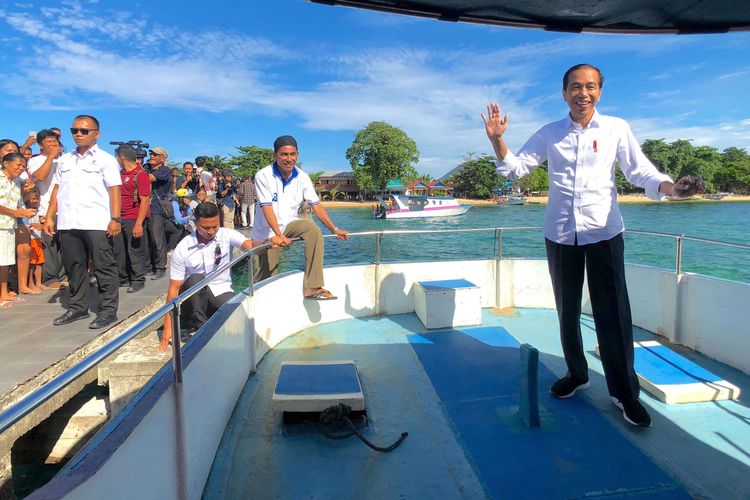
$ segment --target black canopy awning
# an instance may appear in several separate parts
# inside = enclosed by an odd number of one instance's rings
[[[569,32],[650,33],[717,33],[750,30],[750,1],[746,0],[407,0],[309,0],[315,3],[346,6],[432,18],[448,21],[458,21]]]

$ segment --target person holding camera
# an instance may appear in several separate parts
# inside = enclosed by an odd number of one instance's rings
[[[151,181],[151,192],[149,225],[150,229],[153,274],[150,279],[156,280],[164,277],[166,273],[167,251],[167,219],[159,201],[169,201],[170,195],[170,171],[166,164],[168,153],[164,148],[156,147],[149,151],[149,158],[146,165],[146,170]]]
[[[131,146],[126,144],[118,147],[115,151],[116,159],[122,169],[120,173],[122,183],[121,192],[121,205],[122,233],[115,241],[115,257],[117,261],[119,272],[120,286],[127,286],[127,293],[135,293],[141,291],[145,286],[145,277],[148,265],[147,245],[147,236],[144,237],[144,227],[149,216],[151,189],[151,184],[149,176],[137,163],[137,151]]]
[[[237,202],[232,174],[225,170],[219,183],[218,198],[222,213],[222,226],[229,228],[234,229],[234,213],[237,206]]]
[[[194,164],[190,162],[185,162],[183,165],[183,172],[184,174],[182,184],[181,182],[180,188],[189,189],[192,193],[197,193],[199,186],[200,181],[198,176],[195,172]]]

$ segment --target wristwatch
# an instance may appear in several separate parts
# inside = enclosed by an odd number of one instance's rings
[[[117,222],[116,223],[120,224],[122,223],[122,219],[119,217],[113,217],[112,216],[111,221]]]

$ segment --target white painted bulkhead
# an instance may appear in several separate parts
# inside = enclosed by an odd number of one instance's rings
[[[253,297],[241,293],[230,302],[240,305],[228,313],[223,309],[207,323],[206,329],[190,342],[199,346],[202,338],[211,338],[196,351],[185,367],[183,388],[185,463],[181,474],[175,449],[177,427],[173,419],[175,400],[172,387],[163,388],[173,373],[166,366],[123,412],[123,417],[109,424],[56,479],[33,495],[38,498],[176,498],[180,490],[178,477],[185,478],[188,498],[200,498],[224,430],[244,384],[263,355],[287,337],[316,324],[364,316],[413,312],[413,282],[425,280],[467,279],[481,287],[482,307],[554,307],[546,261],[505,259],[450,262],[375,264],[325,268],[326,286],[340,297],[335,301],[302,301],[302,274],[298,272],[284,274],[257,285]],[[661,269],[628,265],[627,274],[634,324],[701,352],[750,374],[750,327],[750,285],[691,275],[678,275]],[[591,312],[587,289],[584,285],[584,312]],[[112,436],[127,429],[114,445]]]

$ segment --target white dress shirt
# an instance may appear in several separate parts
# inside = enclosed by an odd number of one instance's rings
[[[290,222],[299,218],[300,205],[304,202],[314,205],[319,204],[320,200],[308,175],[301,170],[295,167],[289,179],[285,181],[275,163],[260,170],[255,176],[256,202],[255,224],[253,230],[253,240],[262,242],[275,235],[262,212],[262,206],[272,206],[280,229],[283,233],[286,226]]]
[[[111,218],[110,198],[107,188],[121,185],[120,169],[116,159],[111,155],[94,145],[81,156],[76,149],[59,157],[52,187],[58,184],[57,201],[57,228],[61,230],[77,229],[82,230],[106,230]]]
[[[615,161],[629,182],[644,189],[649,198],[660,200],[664,197],[657,191],[663,181],[671,181],[670,177],[658,171],[643,153],[627,122],[619,118],[602,115],[595,111],[593,118],[585,129],[567,117],[559,121],[547,124],[533,135],[515,156],[509,151],[503,161],[496,161],[497,172],[512,179],[517,179],[529,173],[544,162],[548,161],[549,195],[543,225],[544,236],[551,241],[572,246],[577,238],[578,244],[589,244],[610,239],[624,231],[624,224],[618,208],[615,181]]]
[[[195,232],[183,238],[177,245],[172,254],[170,266],[170,280],[183,281],[191,275],[200,274],[206,276],[225,263],[231,261],[231,248],[241,246],[248,238],[238,231],[222,227],[218,229],[215,239],[206,244],[199,243]],[[228,268],[207,285],[215,297],[227,292],[232,292],[230,271]],[[219,254],[215,251],[219,247]]]
[[[53,180],[57,169],[58,159],[53,160],[51,169],[47,177],[43,180],[35,180],[35,184],[40,194],[40,203],[38,212],[41,216],[45,216],[48,208],[52,189],[53,187]],[[38,155],[29,159],[27,166],[28,173],[33,177],[33,174],[43,165],[47,158],[45,155]]]

